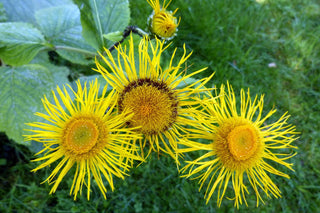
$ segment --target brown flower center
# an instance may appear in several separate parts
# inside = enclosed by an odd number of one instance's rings
[[[140,126],[143,134],[151,135],[152,134],[157,134],[168,129],[175,122],[177,115],[178,102],[175,93],[163,82],[158,82],[147,78],[145,79],[140,79],[134,82],[132,82],[127,86],[125,88],[121,94],[119,100],[119,105],[120,111],[124,110],[125,108],[129,108],[133,111],[134,115],[132,119],[129,122],[131,126]]]

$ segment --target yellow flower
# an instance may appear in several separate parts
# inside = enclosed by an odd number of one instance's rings
[[[166,10],[169,5],[171,1],[171,0],[166,4],[166,0],[164,0],[163,6],[161,8],[159,0],[147,0],[150,5],[153,9],[153,13],[151,15],[149,19],[151,32],[156,35],[163,39],[169,40],[175,36],[179,22],[177,22],[177,18],[174,16],[178,9],[177,8],[174,12],[168,11]]]
[[[206,181],[209,181],[205,195],[207,203],[216,189],[217,191],[217,202],[219,207],[226,192],[234,194],[234,204],[238,207],[244,201],[247,206],[245,194],[249,193],[245,182],[248,181],[255,192],[258,206],[260,200],[263,201],[258,191],[263,191],[269,198],[272,194],[275,198],[281,197],[279,188],[274,183],[269,176],[268,173],[288,178],[288,175],[278,170],[279,166],[277,164],[282,165],[292,170],[292,164],[285,161],[293,156],[297,153],[289,153],[285,150],[296,147],[291,144],[296,138],[295,126],[286,124],[289,117],[286,112],[275,122],[267,125],[265,121],[277,111],[273,109],[266,116],[262,117],[263,105],[263,96],[251,100],[249,90],[246,97],[245,90],[241,90],[241,101],[240,108],[237,108],[236,99],[232,87],[227,84],[227,92],[222,84],[219,96],[209,101],[204,101],[203,106],[205,110],[202,114],[198,114],[195,118],[200,125],[193,129],[190,129],[190,138],[200,138],[209,140],[211,144],[203,144],[189,140],[180,141],[185,147],[180,150],[181,153],[204,150],[204,154],[200,157],[192,161],[188,161],[186,166],[181,169],[183,173],[190,171],[183,177],[189,177],[197,174],[194,179],[200,178],[200,190]],[[230,181],[232,183],[233,193],[228,190],[226,190]]]
[[[148,155],[152,151],[168,153],[172,157],[177,160],[175,151],[177,146],[176,142],[180,135],[180,130],[183,131],[183,126],[193,122],[189,117],[194,108],[188,106],[198,105],[199,101],[191,99],[192,96],[203,90],[202,87],[212,76],[198,80],[193,84],[180,87],[188,78],[201,72],[206,69],[197,70],[188,75],[184,74],[186,70],[180,70],[183,64],[189,57],[191,53],[186,56],[186,51],[184,46],[184,53],[177,65],[173,67],[173,62],[175,51],[167,68],[163,70],[160,64],[161,55],[167,47],[163,47],[165,41],[155,40],[156,44],[152,44],[147,38],[142,39],[139,45],[139,53],[138,62],[135,59],[133,39],[130,37],[128,52],[121,45],[117,48],[118,54],[116,62],[110,52],[106,48],[107,58],[100,54],[108,68],[106,68],[96,60],[97,69],[111,86],[117,90],[120,95],[118,101],[119,110],[122,111],[128,108],[134,112],[134,115],[128,124],[133,127],[140,127],[139,132],[143,133],[145,138],[139,142],[142,150],[148,141],[149,148]]]
[[[130,140],[135,140],[140,137],[130,128],[123,127],[126,121],[132,117],[132,112],[130,115],[127,110],[121,114],[115,114],[114,109],[117,98],[116,92],[112,91],[106,97],[107,87],[103,90],[101,99],[98,97],[99,85],[97,81],[90,83],[90,88],[87,89],[86,83],[83,89],[79,81],[77,83],[77,92],[73,91],[69,85],[67,86],[72,92],[71,96],[65,86],[63,90],[57,87],[57,94],[53,91],[53,98],[54,102],[52,104],[45,96],[42,101],[47,114],[40,113],[36,113],[36,115],[46,120],[46,123],[42,122],[35,122],[26,124],[37,129],[29,129],[34,134],[25,136],[26,140],[32,140],[43,143],[44,149],[36,154],[45,153],[45,155],[34,160],[35,161],[45,161],[33,170],[33,172],[48,166],[59,160],[59,162],[45,181],[53,185],[50,194],[55,192],[58,186],[69,170],[76,164],[76,170],[74,176],[70,194],[74,194],[74,199],[76,199],[78,192],[81,194],[83,184],[87,185],[87,198],[89,201],[90,193],[91,177],[93,176],[104,197],[107,190],[104,184],[104,178],[106,179],[112,190],[114,190],[113,179],[113,175],[123,179],[129,167],[127,161],[137,160],[141,159],[135,155],[136,150],[131,144]],[[74,100],[70,97],[75,96]]]

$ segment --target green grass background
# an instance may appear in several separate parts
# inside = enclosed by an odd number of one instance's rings
[[[241,206],[239,210],[233,207],[233,202],[225,198],[220,209],[216,205],[216,196],[206,205],[203,198],[204,190],[198,192],[198,182],[180,178],[173,160],[166,156],[152,155],[147,162],[132,170],[125,180],[115,179],[115,191],[107,194],[108,199],[104,200],[97,186],[93,185],[91,200],[87,201],[84,195],[76,201],[68,194],[72,181],[72,172],[68,172],[70,178],[65,178],[54,195],[49,195],[50,187],[46,184],[40,184],[50,172],[51,168],[44,169],[34,174],[29,171],[36,166],[28,161],[34,156],[27,148],[8,140],[4,134],[0,135],[0,143],[6,150],[6,155],[10,155],[16,161],[8,162],[1,162],[0,181],[0,212],[239,212],[320,212],[320,91],[320,5],[318,0],[272,0],[261,3],[251,0],[173,0],[168,9],[179,8],[177,15],[181,17],[178,35],[173,41],[169,53],[175,47],[182,47],[185,43],[188,50],[194,52],[187,64],[192,65],[187,72],[191,72],[203,67],[208,67],[207,71],[196,77],[200,78],[215,72],[215,76],[208,86],[218,86],[229,81],[236,91],[249,87],[252,94],[265,94],[265,112],[275,107],[278,111],[275,116],[279,117],[287,110],[291,116],[289,122],[295,125],[301,134],[299,139],[294,143],[298,148],[298,154],[290,160],[294,165],[295,173],[283,168],[278,169],[289,174],[291,179],[287,179],[270,175],[282,192],[282,199],[268,198],[262,193],[265,203],[256,208],[253,190],[247,198],[249,207]],[[132,23],[143,29],[147,27],[146,19],[152,11],[146,0],[130,0]],[[268,67],[269,63],[275,63],[277,67]],[[182,54],[182,48],[178,48],[178,54]]]

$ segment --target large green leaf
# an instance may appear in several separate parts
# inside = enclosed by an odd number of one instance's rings
[[[80,19],[80,11],[76,5],[63,5],[65,6],[54,7],[43,9],[36,12],[35,15],[36,20],[45,36],[48,41],[55,46],[58,53],[60,55],[66,59],[71,61],[75,63],[84,64],[93,63],[93,59],[96,54],[95,49],[90,46],[82,37],[82,29]],[[91,58],[91,61],[90,61],[86,58]]]
[[[4,131],[9,137],[19,143],[23,143],[23,129],[27,128],[24,123],[33,121],[36,117],[32,114],[43,109],[41,99],[45,93],[47,95],[54,86],[54,78],[48,69],[40,65],[26,65],[14,68],[6,67],[0,67],[0,103],[1,101],[0,110],[0,131]]]
[[[56,86],[60,86],[61,87],[62,85],[69,84],[70,82],[68,79],[69,73],[70,75],[70,69],[69,71],[68,67],[62,66],[57,66],[51,63],[50,61],[48,52],[41,52],[29,63],[33,64],[37,64],[41,65],[46,68],[52,73],[54,82]]]
[[[72,86],[75,91],[76,89],[76,82],[79,80],[82,86],[83,87],[86,82],[87,86],[91,84],[90,83],[95,81],[96,80],[97,80],[99,85],[100,85],[99,92],[98,94],[101,95],[105,86],[106,86],[106,81],[102,75],[98,74],[94,75],[88,76],[82,76],[77,80],[73,82],[72,81]],[[111,91],[113,87],[109,86],[107,87],[107,91]]]
[[[15,22],[28,22],[33,24],[37,24],[36,23],[34,16],[35,11],[45,8],[64,5],[73,4],[72,0],[0,0],[3,4],[8,16],[8,21]]]
[[[103,35],[118,31],[122,32],[128,26],[130,19],[130,15],[129,4],[128,0],[75,0],[81,10],[81,21],[83,29],[82,33],[84,38],[94,47],[98,50],[102,50],[104,46],[105,47],[109,47],[112,43],[107,43],[107,42]]]
[[[45,46],[46,46],[46,42],[43,36],[40,31],[35,28],[30,24],[24,23],[16,23],[13,22],[9,23],[0,23],[0,58],[6,63],[12,65],[20,65],[25,64],[31,61],[40,50]]]
[[[56,66],[52,64],[48,64],[47,66],[46,64],[46,68],[50,70],[53,76],[53,80],[55,84],[55,89],[57,86],[62,87],[67,84],[70,84],[70,81],[68,79],[69,72],[70,72],[68,68],[67,67],[57,66]]]

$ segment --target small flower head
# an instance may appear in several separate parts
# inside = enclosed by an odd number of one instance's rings
[[[54,193],[62,180],[69,170],[74,166],[76,166],[73,182],[70,192],[76,198],[78,193],[81,193],[83,184],[87,185],[87,197],[89,200],[90,194],[90,186],[92,182],[91,177],[94,178],[104,197],[107,190],[104,184],[104,177],[109,184],[112,190],[114,189],[113,182],[113,176],[123,178],[129,168],[128,162],[141,159],[136,154],[135,147],[132,146],[130,140],[137,140],[140,136],[132,129],[124,127],[126,121],[133,116],[125,110],[122,114],[117,114],[113,111],[117,98],[117,94],[113,91],[106,96],[106,87],[104,90],[101,98],[98,97],[99,86],[97,82],[91,83],[89,89],[85,84],[83,89],[78,80],[76,93],[68,84],[68,87],[72,92],[71,96],[66,88],[61,89],[57,86],[57,93],[53,92],[53,98],[54,102],[50,102],[45,96],[42,101],[47,114],[39,113],[35,114],[48,122],[38,122],[28,123],[29,126],[37,129],[30,130],[33,134],[25,136],[27,140],[33,140],[40,143],[43,143],[44,149],[36,155],[45,152],[45,155],[34,160],[35,161],[45,161],[33,170],[34,172],[45,167],[49,166],[55,162],[59,161],[49,176],[45,181],[54,185],[49,193]],[[71,97],[75,96],[74,101]]]
[[[181,69],[184,62],[191,56],[184,54],[176,66],[173,65],[174,53],[172,56],[169,66],[165,69],[161,68],[160,61],[161,55],[166,48],[163,41],[156,39],[155,44],[151,43],[148,38],[144,38],[140,43],[138,48],[139,56],[135,58],[133,40],[131,36],[127,53],[126,48],[121,46],[117,48],[118,54],[116,62],[110,52],[106,48],[107,57],[101,56],[108,67],[103,66],[97,61],[97,71],[101,73],[109,84],[118,91],[119,95],[118,104],[120,112],[127,109],[131,109],[135,113],[128,123],[132,127],[141,127],[137,130],[145,136],[144,140],[140,140],[141,148],[148,146],[149,148],[148,154],[152,151],[167,153],[175,159],[178,159],[175,152],[177,144],[176,143],[184,126],[193,123],[189,113],[193,111],[192,105],[198,105],[198,101],[191,99],[191,97],[201,91],[203,86],[212,76],[197,81],[193,84],[179,87],[190,77],[204,70],[199,70],[187,75]]]
[[[245,178],[249,182],[255,193],[257,198],[257,207],[260,200],[263,201],[259,191],[263,191],[269,198],[271,194],[276,197],[281,197],[279,188],[274,183],[271,179],[268,174],[271,174],[288,178],[288,175],[278,170],[279,166],[275,168],[273,165],[278,164],[286,167],[293,171],[292,164],[285,161],[292,157],[296,154],[288,151],[296,146],[290,145],[296,138],[295,126],[286,124],[289,117],[285,114],[274,123],[266,124],[266,120],[274,114],[276,110],[272,110],[264,117],[262,117],[263,105],[263,96],[257,97],[252,101],[248,89],[247,97],[243,89],[241,93],[240,107],[237,108],[236,99],[233,89],[228,83],[226,92],[224,85],[221,86],[221,92],[217,98],[202,103],[206,113],[196,115],[195,118],[199,124],[196,128],[190,130],[193,138],[201,138],[209,140],[210,144],[203,144],[189,140],[180,141],[186,148],[180,150],[181,153],[192,151],[205,150],[206,154],[193,161],[188,161],[186,166],[181,170],[185,172],[189,169],[189,173],[183,176],[189,177],[198,174],[195,178],[200,178],[200,190],[206,181],[209,180],[205,196],[208,203],[215,190],[218,193],[217,198],[218,206],[220,206],[223,198],[228,190],[226,190],[230,181],[232,183],[234,200],[237,207],[244,201],[247,205],[245,195],[249,192],[245,182]],[[233,194],[229,191],[228,195]]]
[[[164,0],[163,6],[161,7],[159,0],[147,0],[153,9],[153,11],[149,19],[149,26],[152,33],[159,37],[163,39],[168,40],[172,39],[176,34],[179,23],[174,15],[178,9],[177,8],[174,12],[168,11],[166,10],[169,5],[171,1],[171,0],[166,4],[166,1]]]

